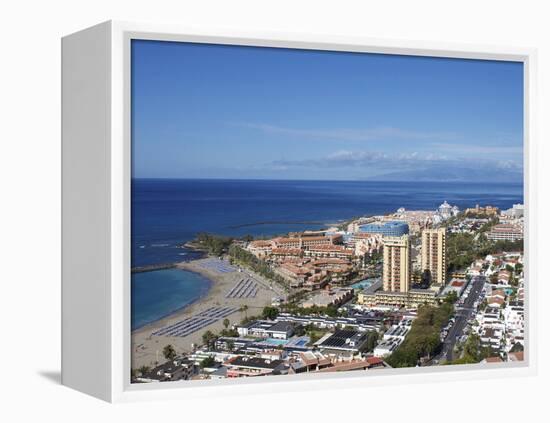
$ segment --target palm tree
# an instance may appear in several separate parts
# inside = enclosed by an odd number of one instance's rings
[[[174,348],[171,344],[169,344],[164,347],[163,352],[165,359],[169,360],[173,360],[176,356],[176,352]]]
[[[209,349],[216,338],[216,336],[212,331],[208,330],[202,335],[203,344],[204,343]]]
[[[149,372],[150,370],[150,368],[148,366],[144,365],[142,366],[141,366],[138,370],[142,376]]]
[[[225,318],[223,321],[223,326],[227,329],[230,323],[229,319]]]
[[[245,305],[242,305],[239,310],[240,312],[244,312],[245,314],[245,318],[247,318],[247,313],[248,307],[245,303]]]

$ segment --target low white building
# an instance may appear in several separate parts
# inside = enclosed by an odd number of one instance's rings
[[[268,338],[281,339],[285,340],[291,337],[294,332],[294,324],[287,321],[277,321],[257,320],[241,326],[236,327],[240,336],[245,337],[250,336],[255,337]]]
[[[491,328],[500,330],[504,330],[505,327],[503,319],[501,317],[501,309],[492,307],[486,307],[485,311],[481,312],[476,315],[476,319],[480,326],[480,332],[486,328]]]
[[[516,342],[520,342],[523,344],[525,325],[524,308],[522,303],[513,302],[507,305],[507,306],[503,311],[507,341],[507,345],[510,349]]]
[[[388,340],[394,338],[398,338],[403,341],[411,328],[413,319],[403,318],[398,324],[394,325],[384,333],[383,338],[384,340]]]
[[[524,216],[524,205],[522,204],[514,204],[511,208],[504,211],[502,211],[502,216],[503,215],[510,218],[516,218],[514,219],[520,218]]]
[[[391,338],[385,339],[375,347],[373,353],[375,357],[384,357],[392,354],[403,341],[403,339],[399,337],[395,337]]]
[[[485,328],[481,331],[480,335],[481,345],[489,347],[495,350],[500,351],[504,334],[503,330],[492,328]]]

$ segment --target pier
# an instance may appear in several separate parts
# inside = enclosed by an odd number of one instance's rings
[[[176,263],[166,263],[164,264],[157,264],[145,266],[135,267],[131,269],[131,273],[138,273],[149,272],[159,270],[169,269],[174,268],[176,267]]]

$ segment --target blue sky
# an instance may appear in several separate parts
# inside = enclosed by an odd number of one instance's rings
[[[146,41],[132,41],[133,173],[135,177],[283,179],[355,179],[518,180],[522,174],[523,102],[523,69],[521,63],[398,56]]]

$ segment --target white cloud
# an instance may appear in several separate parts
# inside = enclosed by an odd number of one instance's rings
[[[307,139],[326,139],[346,141],[373,141],[385,139],[391,139],[430,140],[453,140],[458,138],[457,134],[449,132],[429,132],[408,130],[392,127],[381,127],[357,129],[344,128],[330,129],[305,129],[293,128],[259,123],[241,123],[235,125],[247,128],[261,131],[265,133],[278,134]]]

